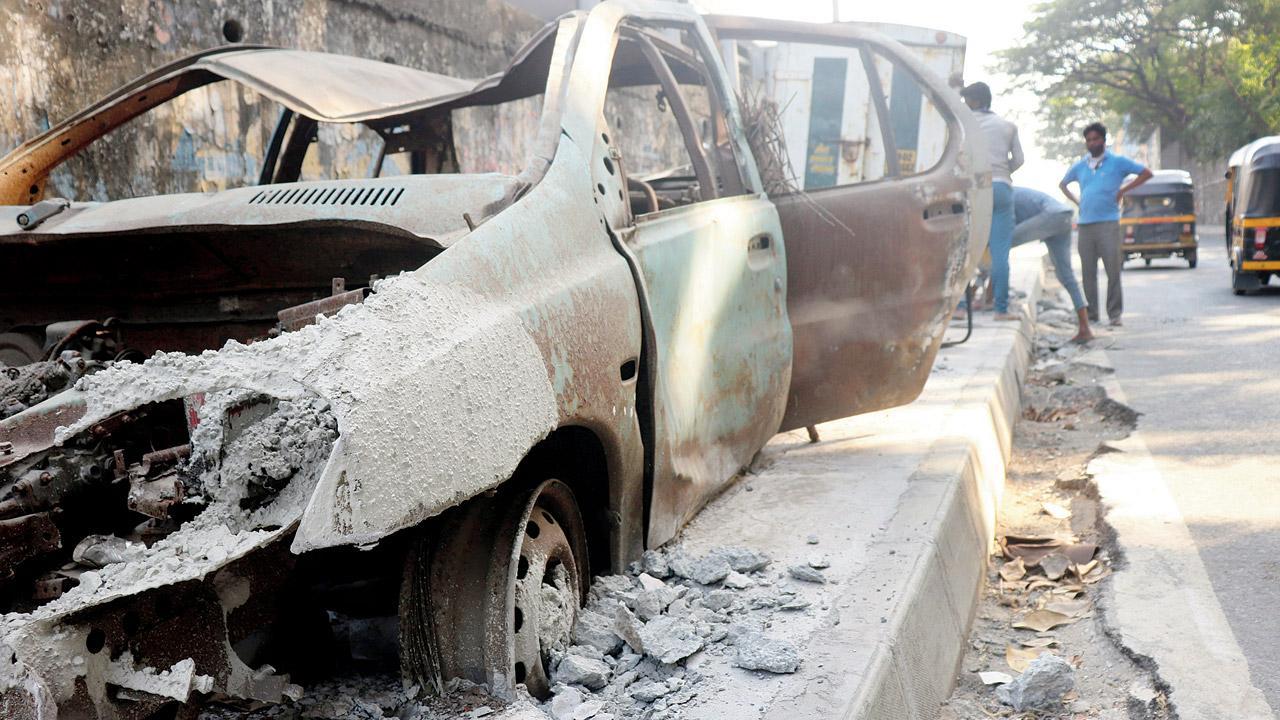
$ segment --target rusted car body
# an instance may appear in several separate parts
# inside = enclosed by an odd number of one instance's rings
[[[5,620],[0,702],[7,717],[146,717],[169,704],[213,697],[277,701],[293,692],[289,654],[274,653],[268,631],[305,637],[299,607],[321,596],[370,598],[377,583],[338,583],[337,574],[374,575],[389,583],[406,673],[430,685],[460,675],[507,694],[517,682],[545,693],[545,653],[567,626],[542,616],[574,613],[594,572],[616,567],[667,541],[779,431],[909,402],[918,394],[989,225],[990,184],[970,118],[946,86],[892,41],[852,25],[825,26],[700,16],[684,4],[610,2],[554,21],[503,72],[475,84],[366,61],[263,48],[210,51],[147,76],[0,159],[0,252],[6,266],[4,349],[13,383],[0,429]],[[947,124],[947,144],[936,164],[910,176],[898,171],[885,93],[873,93],[890,163],[877,182],[767,194],[720,42],[797,41],[886,57],[918,82]],[[242,83],[285,105],[257,187],[86,204],[44,198],[48,175],[62,161],[147,108],[220,78]],[[456,175],[450,112],[540,95],[543,103],[534,145],[519,174]],[[296,171],[317,122],[362,123],[414,158],[412,175],[301,182]],[[613,92],[639,98],[680,129],[673,141],[688,161],[666,173],[633,174],[622,128],[606,116]]]

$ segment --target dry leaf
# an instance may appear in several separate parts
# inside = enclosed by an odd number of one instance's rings
[[[1071,563],[1067,556],[1058,552],[1054,552],[1044,557],[1040,562],[1040,566],[1047,578],[1051,580],[1057,580],[1063,577]]]
[[[1022,558],[1017,558],[1011,561],[1003,563],[999,569],[999,573],[1002,579],[1006,581],[1014,581],[1019,580],[1026,575],[1026,570]]]
[[[1063,506],[1053,503],[1042,503],[1042,509],[1044,513],[1056,519],[1061,520],[1067,519],[1071,516],[1071,512]]]
[[[1020,642],[1025,647],[1041,648],[1059,644],[1059,640],[1054,637],[1045,637],[1037,636],[1037,637],[1025,639]]]
[[[1013,623],[1012,627],[1035,630],[1042,632],[1050,630],[1060,625],[1074,623],[1077,619],[1060,613],[1042,609],[1029,613],[1019,620]]]
[[[1011,683],[1014,679],[1006,673],[995,671],[978,672],[981,682],[985,685],[994,685]]]
[[[1098,549],[1097,545],[1089,543],[1068,544],[1062,548],[1062,552],[1075,564],[1084,564],[1093,559],[1096,554]]]
[[[1056,592],[1059,586],[1053,581],[1043,577],[1034,577],[1029,581],[1027,589],[1029,591],[1033,591],[1042,588],[1051,588],[1051,592]]]
[[[1078,595],[1084,592],[1084,585],[1076,584],[1058,586],[1051,590],[1051,594],[1058,595],[1065,595],[1071,597]]]
[[[1077,564],[1073,566],[1073,571],[1077,577],[1082,578],[1094,571],[1099,565],[1099,561],[1095,559],[1083,564]]]
[[[1112,572],[1108,567],[1101,570],[1095,570],[1083,579],[1084,584],[1094,584],[1109,576]]]
[[[1006,646],[1005,656],[1006,662],[1010,668],[1019,673],[1024,672],[1029,664],[1040,656],[1045,650],[1041,648],[1024,649],[1013,645]]]
[[[1061,600],[1048,603],[1044,606],[1044,610],[1060,613],[1067,616],[1078,617],[1091,609],[1092,605],[1088,599],[1080,599],[1078,600]]]

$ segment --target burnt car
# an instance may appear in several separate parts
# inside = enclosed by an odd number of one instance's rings
[[[392,619],[404,674],[432,688],[460,676],[509,695],[517,684],[545,696],[548,652],[563,645],[592,578],[666,542],[779,431],[906,403],[918,395],[989,227],[990,179],[972,122],[952,91],[899,44],[852,24],[826,26],[699,15],[686,5],[608,2],[547,25],[500,74],[472,83],[370,61],[271,48],[221,48],[180,61],[135,82],[0,159],[0,256],[4,256],[5,416],[0,422],[0,528],[3,534],[0,696],[7,717],[145,717],[178,703],[213,698],[276,702],[325,669],[325,652],[341,642],[333,618]],[[283,106],[255,185],[84,203],[45,197],[54,169],[147,111],[217,81],[243,84]],[[777,137],[778,112],[746,112],[761,86],[750,70],[753,52],[792,43],[869,106],[823,116],[809,139],[859,160],[857,177],[842,169],[800,190]],[[514,173],[461,174],[456,140],[468,111],[536,101],[524,168]],[[380,176],[386,154],[404,154],[403,175],[307,180],[303,172],[322,124],[357,125],[377,136],[365,172]],[[933,128],[937,148],[900,147],[911,124]],[[521,133],[497,122],[490,143],[503,144]]]

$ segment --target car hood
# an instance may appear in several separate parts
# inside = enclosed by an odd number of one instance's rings
[[[33,229],[25,230],[18,224],[18,217],[29,210],[29,206],[0,206],[0,243],[36,242],[43,236],[75,236],[236,227],[265,227],[311,223],[372,224],[447,246],[470,231],[464,212],[476,223],[512,201],[524,185],[515,177],[498,174],[401,176],[373,179],[306,182],[232,189],[209,193],[188,193],[117,200],[108,202],[74,202]]]

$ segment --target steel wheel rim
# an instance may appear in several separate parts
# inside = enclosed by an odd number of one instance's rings
[[[512,669],[515,682],[525,684],[530,694],[541,698],[550,694],[550,682],[547,664],[552,650],[565,650],[569,646],[572,625],[585,591],[579,565],[585,566],[585,556],[579,561],[579,555],[584,551],[582,525],[572,493],[562,482],[552,480],[544,483],[532,494],[516,527],[510,556],[511,606],[509,615],[513,652]]]

